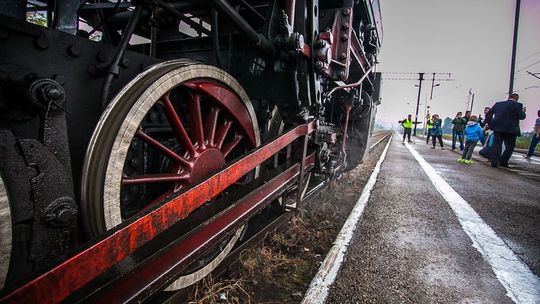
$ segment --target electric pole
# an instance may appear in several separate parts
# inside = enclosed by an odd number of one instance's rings
[[[418,117],[419,107],[420,103],[421,89],[425,74],[433,74],[432,81],[431,94],[430,101],[433,93],[433,88],[440,85],[433,82],[438,81],[452,81],[455,79],[451,79],[451,73],[427,73],[419,72],[421,73],[405,72],[383,72],[383,75],[398,74],[417,74],[420,76],[417,78],[410,78],[388,77],[384,77],[383,80],[398,80],[415,81],[419,81],[418,87],[417,103],[416,108],[414,124],[414,132],[413,136],[416,136],[417,131]],[[449,78],[435,78],[435,75],[439,75],[441,74],[446,76]]]
[[[418,92],[417,103],[416,107],[415,118],[414,127],[413,136],[416,136],[418,120],[419,105],[420,101],[421,90],[424,73],[419,73],[419,79]]]
[[[509,90],[508,94],[512,94],[513,92],[514,76],[515,70],[516,52],[517,48],[518,28],[519,24],[520,6],[521,0],[516,0],[515,19],[514,25],[513,42],[512,53],[511,64],[510,79],[509,86]]]

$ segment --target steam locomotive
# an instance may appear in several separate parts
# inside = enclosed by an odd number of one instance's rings
[[[117,302],[149,300],[160,291],[182,289],[205,277],[237,246],[278,214],[298,208],[316,180],[323,181],[338,177],[361,163],[367,149],[379,98],[381,78],[375,69],[383,34],[378,0],[37,0],[5,0],[0,7],[0,293],[1,302],[50,302],[113,299]]]

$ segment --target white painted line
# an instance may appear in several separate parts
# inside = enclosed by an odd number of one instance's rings
[[[405,145],[419,163],[430,179],[433,184],[439,192],[448,203],[456,215],[462,227],[472,241],[474,246],[482,255],[485,260],[492,268],[498,279],[507,291],[507,295],[516,303],[540,303],[540,280],[514,253],[495,232],[492,228],[488,226],[474,210],[435,170],[431,165],[427,163],[421,155],[408,144]]]
[[[330,250],[314,278],[311,282],[307,292],[301,303],[304,304],[315,304],[323,303],[327,297],[329,288],[333,283],[337,275],[342,263],[348,246],[351,240],[357,224],[368,202],[372,190],[376,182],[380,169],[381,165],[385,158],[387,151],[392,140],[392,134],[375,167],[357,202],[343,226],[335,241],[333,246]]]

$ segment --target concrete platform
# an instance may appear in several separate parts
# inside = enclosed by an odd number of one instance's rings
[[[476,154],[476,163],[468,165],[457,162],[458,154],[449,150],[432,149],[421,138],[410,144],[402,144],[400,136],[396,133],[391,142],[362,215],[349,243],[343,245],[346,252],[342,263],[326,294],[320,291],[320,279],[315,277],[303,303],[315,303],[322,300],[329,303],[540,303],[540,178],[540,164],[525,159],[518,155],[511,160],[512,169],[492,168]],[[321,269],[319,276],[328,276],[328,271]]]

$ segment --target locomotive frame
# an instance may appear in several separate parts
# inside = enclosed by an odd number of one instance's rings
[[[2,302],[50,302],[110,299],[120,302],[149,300],[162,290],[186,287],[211,272],[230,250],[256,233],[270,218],[298,207],[314,180],[323,182],[341,175],[361,162],[369,146],[369,137],[379,101],[380,75],[375,70],[383,33],[378,1],[256,0],[165,1],[161,0],[76,1],[72,0],[41,1],[9,0],[0,10],[0,205],[1,227],[0,276]],[[37,25],[26,21],[37,12],[43,13],[45,24]],[[88,39],[101,32],[101,42]]]

